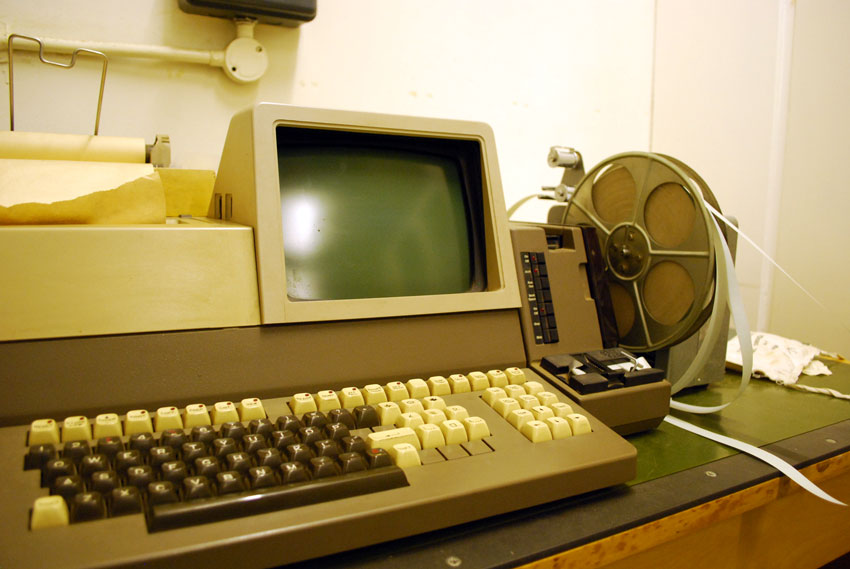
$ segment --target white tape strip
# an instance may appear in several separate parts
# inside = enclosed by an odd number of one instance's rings
[[[664,421],[695,434],[744,452],[772,466],[809,492],[822,499],[837,505],[846,506],[846,504],[834,498],[813,483],[791,465],[778,457],[753,445],[722,435],[709,431],[668,415]]]

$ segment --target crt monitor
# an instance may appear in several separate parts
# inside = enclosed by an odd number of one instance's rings
[[[492,131],[481,123],[309,108],[263,103],[236,115],[230,123],[214,192],[226,198],[230,220],[254,227],[262,319],[263,324],[326,321],[517,308],[519,300]]]

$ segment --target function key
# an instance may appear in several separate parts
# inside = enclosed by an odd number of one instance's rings
[[[452,393],[451,387],[447,379],[442,376],[431,376],[426,382],[428,386],[431,396],[439,396],[448,395]]]
[[[481,391],[487,389],[490,385],[487,375],[482,372],[478,371],[474,371],[467,374],[467,377],[469,380],[472,391]]]
[[[343,408],[347,409],[351,409],[365,404],[365,399],[360,390],[356,387],[346,387],[341,390],[340,394],[340,398]]]
[[[507,376],[503,371],[499,370],[489,370],[486,374],[492,387],[504,387],[509,384]]]
[[[362,391],[364,398],[364,403],[367,405],[376,405],[379,403],[387,401],[387,394],[381,386],[377,384],[369,384],[364,387]]]
[[[520,385],[526,382],[526,377],[523,370],[518,367],[507,367],[504,371],[508,379],[510,384],[516,385]]]
[[[52,444],[57,446],[60,442],[60,433],[58,423],[52,419],[40,419],[32,422],[29,433],[29,437],[28,444],[31,446]]]
[[[160,432],[169,429],[183,429],[183,422],[179,410],[173,406],[168,406],[157,409],[154,420],[155,426],[155,431]]]
[[[322,390],[317,393],[316,398],[316,402],[318,411],[329,411],[341,407],[340,401],[335,391],[331,390]]]
[[[117,414],[113,413],[105,413],[96,416],[93,427],[93,438],[98,439],[105,437],[121,437],[123,433],[121,422]]]
[[[304,393],[299,393],[294,395],[289,402],[289,405],[292,410],[293,414],[299,416],[305,413],[317,410],[316,402],[311,394],[306,392]]]
[[[62,442],[77,441],[88,441],[92,439],[91,427],[88,420],[85,416],[74,416],[65,418],[62,430]]]
[[[408,381],[406,385],[409,394],[409,398],[420,399],[430,395],[430,391],[427,383],[422,378],[415,378]]]
[[[259,398],[254,397],[252,398],[246,398],[241,401],[239,410],[240,420],[244,421],[248,421],[267,418],[262,402]]]
[[[126,435],[131,435],[139,433],[153,433],[153,427],[150,415],[147,411],[142,409],[143,410],[134,410],[128,411],[125,417],[125,422],[124,431]]]
[[[218,402],[213,406],[211,419],[213,424],[219,425],[223,423],[240,421],[239,415],[235,405],[230,401],[221,401],[223,402]]]
[[[395,402],[400,401],[409,397],[408,390],[404,383],[397,381],[386,383],[385,390],[388,402]]]
[[[454,393],[465,393],[471,391],[471,386],[468,378],[462,374],[453,374],[449,376],[448,381],[450,385],[451,391]]]
[[[186,405],[184,416],[184,427],[189,428],[211,425],[211,420],[206,405],[200,403],[195,404]]]

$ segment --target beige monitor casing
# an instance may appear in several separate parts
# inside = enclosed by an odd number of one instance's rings
[[[262,103],[236,115],[230,125],[220,163],[211,215],[218,211],[224,219],[254,228],[261,320],[263,324],[328,321],[450,313],[517,308],[520,303],[505,207],[496,157],[495,139],[490,127],[483,123],[321,109]],[[485,291],[453,294],[327,301],[323,300],[295,301],[286,295],[286,279],[277,155],[276,126],[288,126],[420,137],[435,137],[477,141],[481,149],[487,287]]]

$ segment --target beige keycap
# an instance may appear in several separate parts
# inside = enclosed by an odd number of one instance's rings
[[[407,381],[406,385],[410,398],[420,399],[430,395],[430,391],[426,382],[420,378],[414,378]]]
[[[381,386],[377,384],[369,384],[364,387],[362,391],[366,405],[374,405],[387,401],[387,394]]]
[[[549,407],[543,405],[539,405],[531,408],[530,410],[534,416],[536,420],[544,421],[549,418],[554,416],[553,410]]]
[[[388,451],[396,444],[405,443],[411,444],[418,449],[422,446],[413,428],[403,427],[401,428],[391,429],[370,433],[366,438],[367,445],[370,449],[381,448]]]
[[[406,413],[401,413],[395,422],[395,426],[402,428],[404,427],[412,429],[424,423],[425,421],[422,414],[414,412],[408,412]]]
[[[566,416],[565,419],[569,422],[573,435],[579,435],[591,433],[592,431],[588,418],[583,415],[576,413]]]
[[[424,406],[422,401],[418,399],[405,399],[398,403],[402,413],[416,413],[421,415],[424,411]]]
[[[352,409],[355,407],[360,406],[365,404],[365,399],[361,391],[356,387],[346,387],[341,390],[340,395],[340,401],[343,408]]]
[[[467,409],[462,406],[458,405],[451,405],[446,407],[445,412],[447,419],[452,420],[457,420],[459,421],[465,418],[469,417],[469,413]]]
[[[118,415],[114,413],[104,413],[96,416],[93,425],[93,439],[97,440],[104,437],[119,437],[123,435],[122,427],[120,419]]]
[[[202,426],[211,425],[211,420],[206,405],[202,403],[193,404],[187,405],[184,412],[184,424],[185,428],[192,428],[196,426]]]
[[[335,391],[331,390],[321,390],[316,395],[316,402],[318,411],[325,412],[341,408],[341,403]]]
[[[430,396],[421,400],[425,409],[439,409],[445,411],[447,407],[445,400],[439,396]]]
[[[545,420],[552,433],[553,439],[557,440],[573,436],[572,435],[572,429],[568,420],[562,417],[554,416]]]
[[[138,410],[133,410],[126,412],[124,424],[124,434],[128,436],[133,434],[142,433],[152,433],[153,431],[152,421],[149,413],[143,409]]]
[[[447,379],[442,376],[431,376],[426,382],[428,386],[431,396],[439,396],[450,395],[452,392],[451,387]]]
[[[400,406],[394,402],[382,402],[376,405],[376,409],[380,419],[382,426],[389,426],[394,425],[401,414]]]
[[[234,403],[230,401],[222,401],[215,403],[212,409],[211,419],[213,424],[217,425],[229,422],[239,422],[239,415]]]
[[[537,397],[533,395],[527,394],[523,394],[516,398],[519,401],[521,408],[530,410],[532,407],[540,405],[540,403]]]
[[[452,393],[463,393],[470,392],[471,388],[470,383],[468,378],[462,374],[453,374],[449,376],[448,381],[451,388]]]
[[[554,403],[548,406],[552,409],[555,416],[564,418],[568,415],[574,412],[572,408],[569,404],[560,401]]]
[[[486,374],[490,383],[491,387],[504,387],[509,384],[506,374],[501,370],[489,370]]]
[[[544,386],[540,382],[534,381],[528,381],[523,384],[523,386],[528,394],[534,395],[537,393],[544,391]]]
[[[489,380],[486,375],[482,372],[478,371],[474,371],[467,374],[467,377],[470,383],[472,391],[481,391],[487,389],[490,385]]]
[[[482,397],[485,403],[486,403],[492,407],[497,400],[507,397],[505,390],[499,387],[489,387],[484,390]]]
[[[447,445],[460,444],[468,441],[466,430],[462,423],[458,420],[448,419],[440,424],[440,428]]]
[[[531,411],[524,409],[514,409],[507,417],[507,419],[512,426],[521,431],[523,425],[528,422],[535,419],[535,418]]]
[[[255,397],[243,399],[240,403],[239,411],[240,421],[246,421],[257,420],[266,418],[266,413],[260,399]]]
[[[521,385],[526,382],[526,377],[523,370],[517,367],[509,367],[504,370],[510,384]]]
[[[475,416],[471,416],[461,420],[461,422],[464,426],[467,432],[467,438],[471,441],[479,440],[490,436],[490,431],[486,422],[483,418]]]
[[[445,412],[441,409],[431,408],[433,409],[425,409],[422,415],[425,423],[437,424],[438,425],[447,419]]]
[[[154,426],[157,433],[169,429],[183,429],[183,422],[178,408],[171,406],[158,408],[154,416]]]
[[[60,442],[60,433],[58,423],[52,419],[40,419],[32,422],[29,433],[29,439],[28,443],[30,446],[44,444],[51,444],[58,445]]]
[[[314,397],[309,393],[304,392],[302,393],[298,393],[293,396],[289,402],[289,406],[294,414],[298,416],[302,415],[305,413],[317,411],[317,407]]]
[[[519,400],[519,396],[527,395],[524,388],[520,385],[512,384],[508,384],[503,388],[505,391],[507,396]]]
[[[493,409],[503,417],[506,418],[510,413],[512,411],[520,408],[519,402],[515,399],[509,397],[505,397],[499,399],[495,401],[493,405]]]
[[[525,423],[521,429],[521,433],[532,442],[537,443],[552,440],[552,434],[548,426],[545,422],[537,420],[533,420]]]
[[[69,524],[69,513],[67,505],[64,498],[59,495],[53,495],[49,496],[43,496],[36,499],[33,505],[30,526],[31,530],[37,530],[50,527],[65,526]]]
[[[546,391],[542,391],[535,394],[539,401],[541,405],[548,406],[558,402],[558,397],[554,393]]]
[[[393,459],[396,465],[401,468],[407,468],[421,465],[421,460],[418,452],[414,445],[407,443],[401,443],[393,446],[387,450]]]
[[[410,395],[405,384],[399,381],[386,383],[385,390],[388,401],[397,402],[410,397]]]
[[[420,440],[422,450],[423,449],[435,448],[446,445],[446,441],[440,426],[433,424],[424,423],[424,424],[417,426],[414,430]]]
[[[92,438],[91,426],[87,418],[83,416],[72,416],[65,419],[62,430],[62,442],[75,441],[90,441]]]

